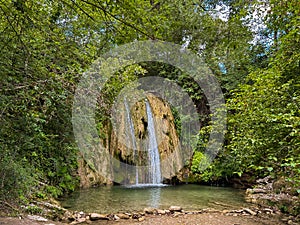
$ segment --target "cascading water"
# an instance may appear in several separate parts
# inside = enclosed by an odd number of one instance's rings
[[[129,145],[133,150],[133,156],[135,163],[136,168],[135,175],[135,184],[130,186],[142,187],[147,186],[164,186],[161,181],[160,157],[158,147],[156,136],[155,127],[151,106],[147,100],[145,101],[147,118],[148,125],[147,128],[148,133],[147,154],[148,161],[146,171],[140,171],[142,173],[141,180],[142,178],[141,184],[139,179],[139,168],[140,166],[138,160],[138,152],[137,141],[135,135],[135,131],[133,122],[131,116],[129,105],[125,97],[124,99],[124,104],[126,111],[126,119],[127,129],[126,135]]]
[[[124,103],[126,111],[126,117],[129,128],[129,130],[131,138],[131,142],[133,150],[133,156],[136,163],[136,170],[135,183],[137,186],[139,182],[138,167],[138,156],[136,140],[134,128],[133,122],[130,115],[130,111],[128,103],[125,97],[124,99]]]
[[[146,106],[146,110],[148,122],[148,134],[149,142],[148,146],[149,166],[149,176],[148,174],[150,184],[161,184],[161,175],[160,162],[160,158],[156,136],[155,127],[152,112],[149,102],[146,100],[145,102]]]

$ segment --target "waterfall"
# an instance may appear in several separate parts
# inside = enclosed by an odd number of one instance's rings
[[[131,137],[131,141],[130,141],[132,145],[131,144],[133,151],[133,156],[136,163],[136,169],[135,182],[136,186],[139,182],[138,169],[138,156],[136,140],[134,128],[133,122],[130,115],[130,111],[129,106],[127,102],[126,98],[124,98],[124,103],[126,111],[126,117],[129,128],[130,135]]]
[[[160,158],[157,141],[156,136],[155,126],[152,112],[151,107],[148,101],[145,101],[148,126],[147,127],[148,134],[147,153],[148,161],[147,170],[144,174],[146,179],[145,181],[142,174],[142,183],[139,183],[139,173],[138,152],[137,141],[135,135],[135,131],[133,122],[131,116],[129,105],[125,97],[124,99],[124,104],[126,111],[126,118],[127,130],[126,135],[128,143],[128,147],[133,148],[133,156],[135,163],[136,170],[135,173],[135,186],[162,185],[161,180]]]
[[[148,134],[149,142],[148,146],[149,166],[149,183],[154,184],[160,184],[161,182],[161,175],[160,162],[160,158],[156,136],[155,127],[152,112],[149,102],[146,99],[146,110],[148,122]]]

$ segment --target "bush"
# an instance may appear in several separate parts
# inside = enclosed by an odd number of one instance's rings
[[[31,194],[31,188],[35,183],[34,179],[31,175],[31,169],[24,161],[20,161],[15,158],[11,156],[6,152],[4,151],[0,153],[0,200],[12,202],[10,201],[16,201],[22,199],[24,199]]]

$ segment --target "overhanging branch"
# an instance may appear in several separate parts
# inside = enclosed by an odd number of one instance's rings
[[[157,39],[156,38],[150,35],[143,31],[139,28],[119,18],[115,15],[111,13],[103,7],[102,6],[86,0],[80,0],[83,2],[87,4],[97,8],[101,10],[101,11],[110,16],[116,20],[129,27],[144,35],[149,38],[155,40],[153,39]]]

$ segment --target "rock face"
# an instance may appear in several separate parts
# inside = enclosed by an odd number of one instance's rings
[[[99,148],[98,147],[87,153],[88,157],[79,156],[79,167],[78,172],[80,176],[81,183],[81,187],[89,187],[104,184],[112,184],[113,182],[125,184],[132,184],[136,183],[136,177],[138,176],[139,183],[144,183],[147,179],[145,171],[149,160],[147,152],[148,144],[148,122],[145,102],[141,100],[128,105],[134,134],[134,138],[130,133],[127,114],[124,102],[117,105],[113,116],[113,123],[107,123],[103,128]],[[170,106],[165,102],[152,94],[148,94],[147,99],[151,107],[154,121],[161,166],[161,173],[163,180],[171,180],[179,171],[183,166],[183,161],[181,155],[179,140],[175,127],[174,118]],[[136,171],[136,165],[140,168]]]
[[[101,174],[97,172],[95,168],[94,170],[92,165],[91,167],[87,162],[82,156],[81,153],[78,158],[78,172],[80,179],[80,187],[83,188],[87,188],[101,185],[102,184],[112,184],[112,181],[100,175]]]
[[[139,167],[138,175],[140,183],[146,183],[147,177],[145,170],[149,159],[147,150],[149,141],[148,136],[148,123],[145,101],[139,101],[130,106],[130,114],[134,130],[134,137],[136,144],[132,144],[132,140],[128,131],[129,127],[128,123],[126,124],[126,110],[120,110],[122,113],[118,117],[116,132],[112,132],[110,146],[113,156],[122,162],[128,165],[133,165]],[[147,94],[147,99],[151,107],[155,125],[155,129],[159,153],[160,154],[161,172],[163,179],[171,179],[182,168],[183,164],[180,153],[179,139],[175,129],[174,118],[172,114],[170,106],[162,100],[151,94]],[[131,184],[135,184],[136,171],[130,171],[130,166],[122,167],[121,163],[116,168],[120,169],[114,172],[114,178],[117,182]],[[131,177],[121,173],[126,171],[129,175],[131,173]],[[129,180],[123,180],[125,176]]]

